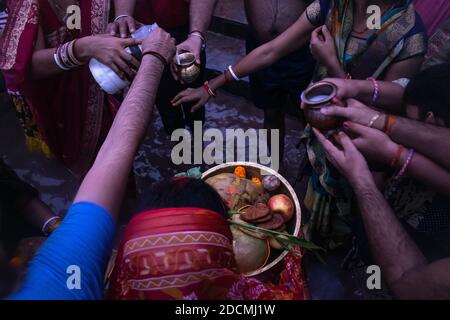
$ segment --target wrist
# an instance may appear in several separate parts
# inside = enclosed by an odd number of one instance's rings
[[[148,50],[144,50],[142,54],[142,61],[158,61],[160,65],[162,65],[164,68],[168,63],[168,59],[161,54],[156,51]]]
[[[378,189],[372,175],[369,170],[367,174],[358,175],[354,177],[349,181],[357,195],[364,194],[369,191]]]
[[[92,47],[92,42],[93,36],[87,36],[82,38],[81,38],[76,41],[76,46],[75,51],[76,49],[76,55],[79,60],[83,62],[86,62],[92,58],[93,56],[91,49],[93,46]]]
[[[200,51],[203,49],[204,43],[203,39],[195,34],[189,34],[187,40]]]

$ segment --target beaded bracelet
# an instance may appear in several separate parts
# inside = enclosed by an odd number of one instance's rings
[[[377,104],[379,97],[380,93],[380,89],[378,81],[374,78],[370,78],[366,79],[372,81],[374,88],[373,96],[371,102],[371,106],[375,106]]]
[[[395,179],[398,179],[405,175],[406,172],[412,160],[415,153],[415,150],[413,149],[409,149],[407,158],[401,169],[397,175],[396,175]]]

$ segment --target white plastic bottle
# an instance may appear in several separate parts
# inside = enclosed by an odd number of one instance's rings
[[[111,69],[94,58],[92,58],[89,63],[89,67],[92,74],[94,78],[103,90],[109,94],[115,94],[130,85],[130,82],[127,80],[123,80]],[[140,28],[131,35],[133,39],[144,39],[153,31],[159,27],[156,23],[151,25],[145,25]],[[131,51],[128,47],[124,49],[129,53],[131,53]],[[142,50],[141,46],[139,45],[139,50]]]

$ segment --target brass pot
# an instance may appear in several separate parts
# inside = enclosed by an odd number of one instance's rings
[[[248,162],[229,162],[214,167],[203,173],[202,180],[205,180],[216,175],[223,173],[234,173],[235,167],[242,166],[246,169],[248,176],[256,177],[262,180],[265,175],[274,175],[281,181],[281,185],[276,194],[284,194],[288,196],[294,204],[295,210],[294,217],[286,224],[286,231],[290,234],[298,237],[300,235],[301,221],[301,209],[300,202],[295,191],[288,181],[281,175],[273,169],[256,163]],[[256,270],[242,274],[246,277],[252,277],[263,273],[271,269],[283,260],[283,258],[290,252],[287,250],[272,250],[266,265]]]
[[[322,81],[311,86],[302,93],[301,98],[304,104],[304,112],[306,120],[313,127],[325,131],[335,129],[341,125],[342,121],[340,118],[325,115],[320,112],[322,108],[332,105],[331,100],[337,96],[337,87],[333,83]]]
[[[189,52],[184,52],[178,55],[179,63],[174,62],[175,69],[178,76],[184,83],[191,83],[195,81],[198,77],[200,73],[200,66],[196,63],[196,59],[193,53]]]

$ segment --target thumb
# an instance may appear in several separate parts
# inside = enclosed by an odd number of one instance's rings
[[[321,113],[325,115],[338,117],[347,118],[348,118],[348,109],[344,107],[338,106],[331,106],[327,107],[321,108]]]

